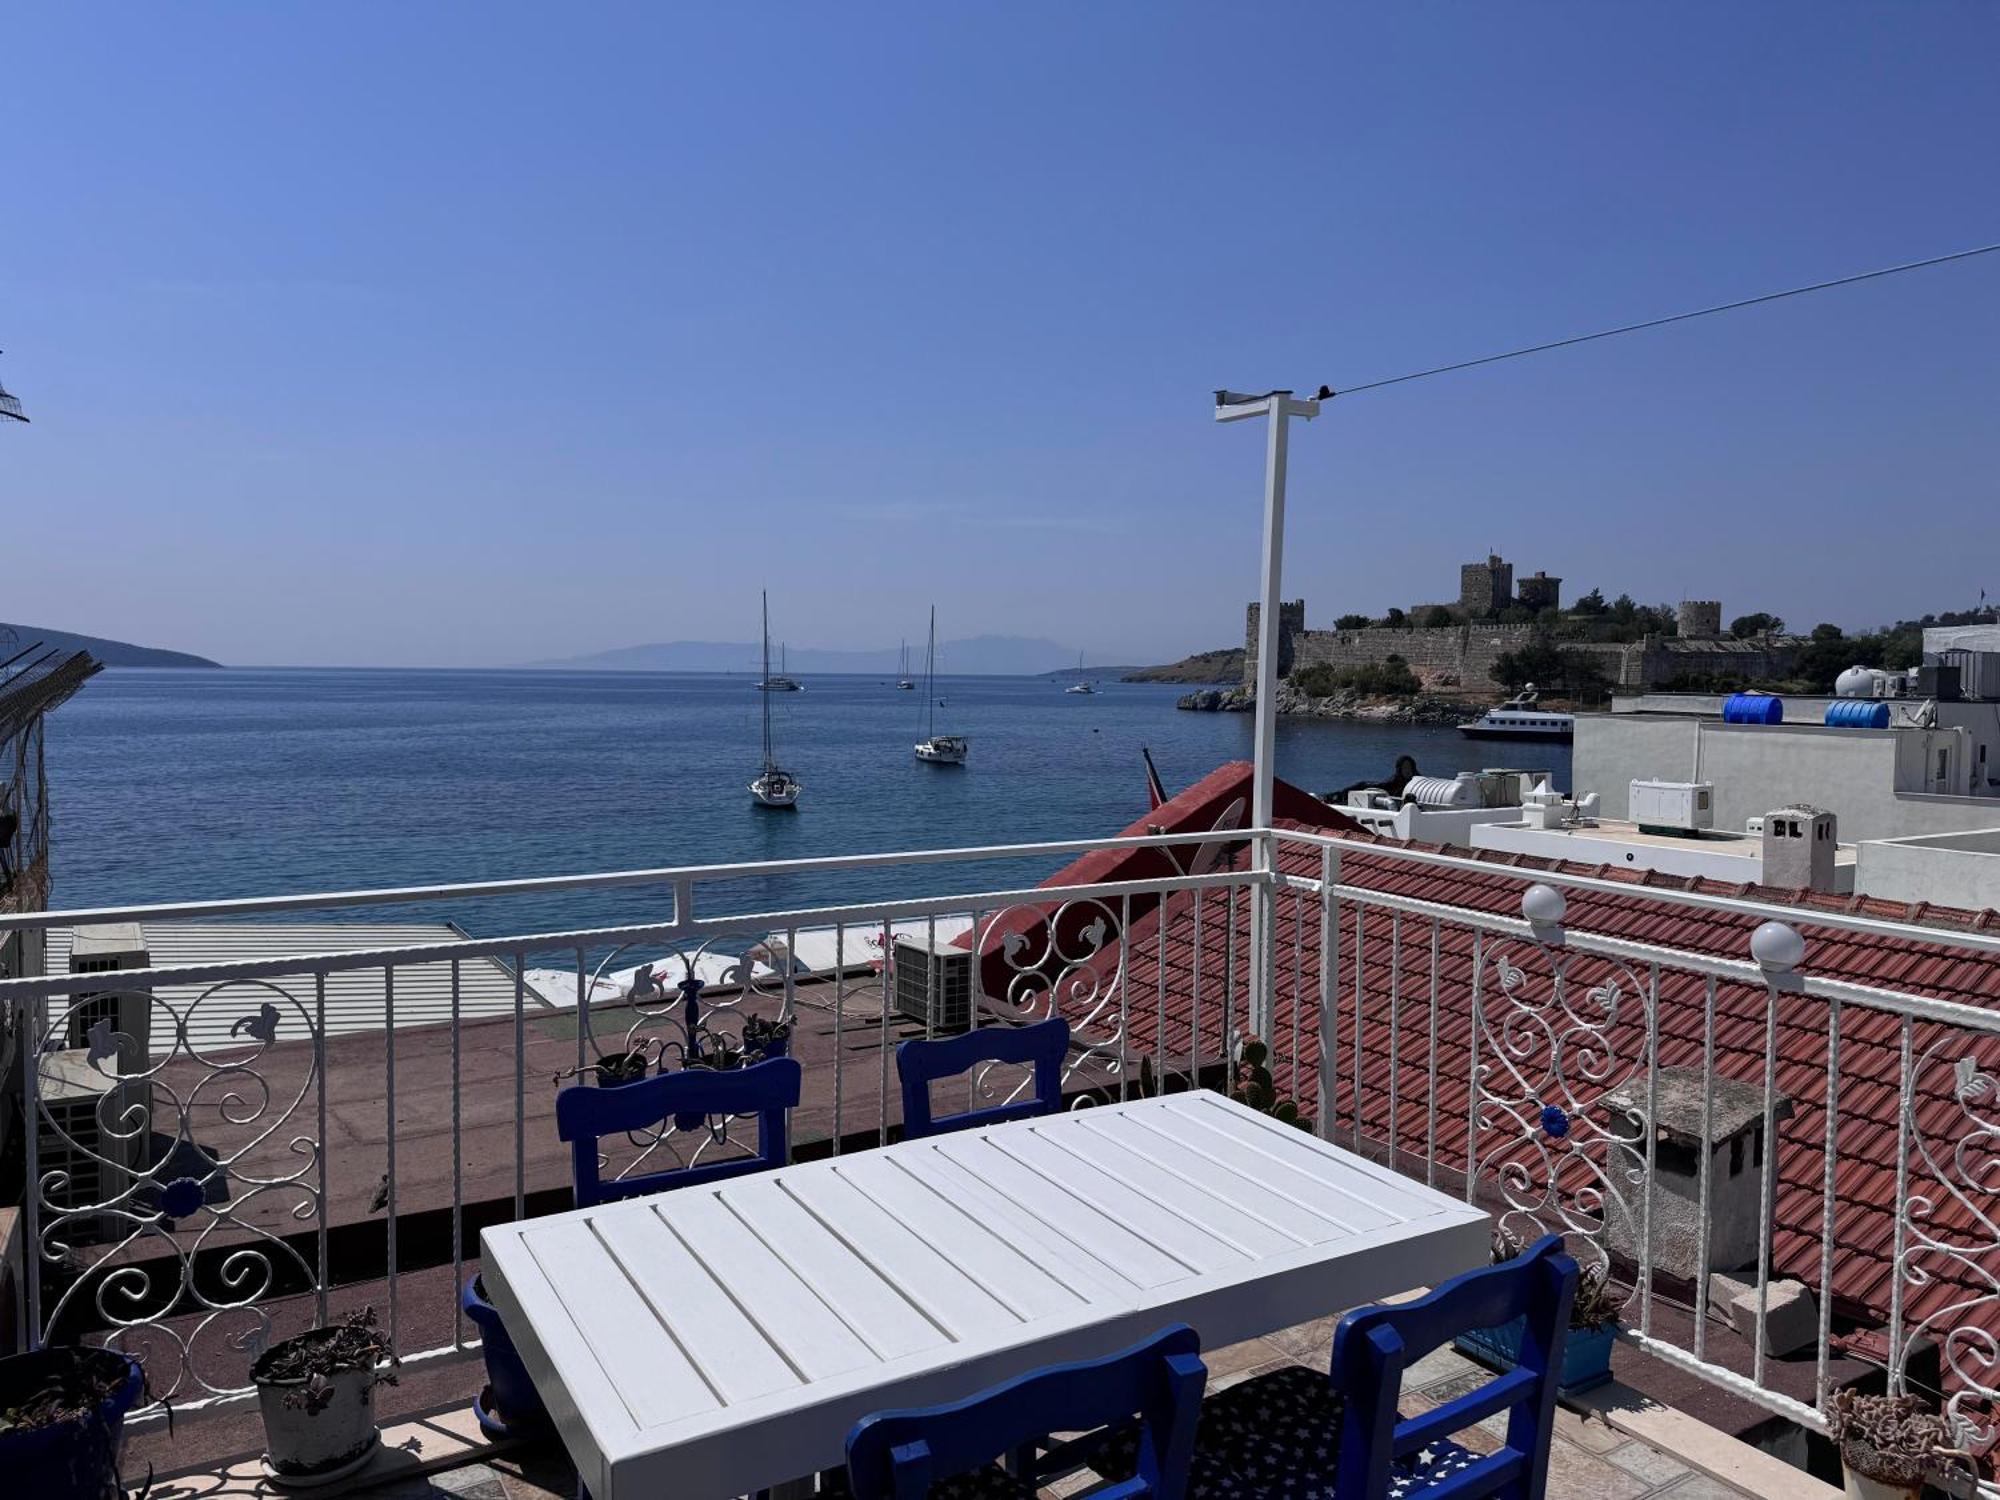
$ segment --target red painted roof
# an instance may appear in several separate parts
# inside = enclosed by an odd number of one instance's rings
[[[1163,833],[1236,832],[1248,826],[1252,794],[1252,762],[1236,761],[1224,764],[1117,833],[1121,839]],[[1091,850],[1041,883],[1046,888],[1168,878],[1210,869],[1225,869],[1243,846],[1240,838],[1219,837],[1199,844]],[[1022,964],[1035,965],[1046,959],[1046,923],[1059,902],[1011,907],[980,927],[982,977],[989,995],[1011,994]],[[1138,895],[1112,903],[1108,913],[1072,908],[1058,921],[1057,948],[1072,960],[1091,951],[1083,930],[1095,919],[1106,916],[1115,927],[1128,919],[1133,926],[1156,909],[1156,897]],[[1298,788],[1280,781],[1274,783],[1273,812],[1292,826],[1323,832],[1361,833],[1361,825]],[[1013,963],[1005,957],[1009,938],[1017,938]],[[970,932],[959,939],[960,946],[970,946]]]
[[[1518,856],[1483,857],[1490,870],[1424,866],[1371,851],[1380,841],[1365,833],[1344,836],[1341,883],[1474,911],[1519,916],[1522,889],[1550,867],[1624,882],[1631,892],[1566,891],[1568,929],[1743,961],[1757,919],[1666,902],[1646,894],[1649,884],[1796,904],[1807,951],[1803,971],[1988,1008],[2000,1005],[2000,959],[1945,946],[1841,931],[1811,923],[1813,910],[1836,910],[1980,931],[2000,925],[1995,915],[1700,881]],[[1430,920],[1348,902],[1341,906],[1335,1026],[1333,1139],[1352,1141],[1359,1101],[1361,1135],[1379,1158],[1390,1136],[1393,1027],[1397,1166],[1421,1175],[1432,1161],[1459,1187],[1468,1144],[1473,930],[1438,923],[1434,1070]],[[1915,1121],[1937,1169],[1912,1145],[1908,1194],[1927,1203],[1934,1238],[1971,1247],[1964,1262],[1943,1251],[1918,1250],[1909,1262],[1924,1284],[1904,1286],[1906,1326],[1937,1316],[1941,1332],[1968,1320],[2000,1327],[2000,1308],[1954,1314],[1954,1305],[1990,1291],[1981,1270],[2000,1258],[1982,1214],[1995,1209],[1990,1193],[1963,1180],[1986,1170],[2000,1133],[1971,1141],[1977,1158],[1958,1169],[1959,1198],[1947,1182],[1958,1143],[2000,1112],[2000,1091],[1975,1076],[1971,1106],[1961,1105],[1955,1065],[1969,1055],[1979,1075],[2000,1076],[2000,1040],[1927,1021],[1909,1026],[1918,1105]],[[1774,1248],[1777,1272],[1819,1287],[1825,1175],[1829,1003],[1784,993],[1769,1018],[1763,985],[1717,983],[1714,1035],[1716,1075],[1764,1087],[1767,1021],[1774,1021],[1777,1086],[1795,1108],[1779,1129]],[[1886,1321],[1891,1295],[1902,1021],[1852,1004],[1843,1007],[1833,1205],[1833,1289],[1842,1312]],[[1132,922],[1127,988],[1132,1049],[1153,1055],[1164,1022],[1167,1054],[1185,1059],[1197,1002],[1205,1057],[1219,1056],[1225,1024],[1243,1025],[1247,986],[1247,919],[1240,913],[1225,945],[1225,902],[1217,892],[1202,899],[1201,984],[1193,985],[1196,914],[1194,893],[1177,893],[1164,906],[1167,983],[1160,1003],[1160,912]],[[1316,896],[1278,893],[1274,1081],[1309,1113],[1317,1107],[1320,925]],[[1705,979],[1662,968],[1658,1009],[1661,1065],[1702,1066]],[[1604,1032],[1610,1046],[1606,1081],[1584,1092],[1587,1101],[1643,1070],[1644,1014],[1629,982]],[[1611,961],[1571,951],[1566,978],[1571,1009],[1602,1015],[1588,991],[1618,976]],[[1524,968],[1533,998],[1549,997],[1547,960],[1531,942],[1486,939],[1488,986],[1496,944]],[[1286,874],[1318,876],[1319,850],[1295,845],[1280,856]],[[1482,1176],[1490,1175],[1502,1135],[1482,1135]],[[1358,1006],[1354,981],[1357,947],[1366,957]],[[1574,1078],[1583,1057],[1574,1045],[1566,1051]],[[1354,1088],[1357,1024],[1362,1089]]]

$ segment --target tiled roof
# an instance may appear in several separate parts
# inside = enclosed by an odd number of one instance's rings
[[[1431,921],[1352,901],[1341,903],[1331,1080],[1334,1140],[1352,1140],[1358,1117],[1363,1145],[1381,1156],[1389,1139],[1392,1091],[1399,1167],[1422,1174],[1428,1161],[1462,1184],[1469,1128],[1475,929],[1438,922],[1434,1017]],[[1565,864],[1563,870],[1621,881],[1630,892],[1567,891],[1567,929],[1744,961],[1757,918],[1650,897],[1649,885],[1793,904],[1808,948],[1802,971],[1990,1009],[2000,1006],[2000,956],[1813,924],[1813,911],[1835,910],[1959,929],[1990,930],[1996,916]],[[2000,1310],[1983,1301],[1969,1314],[1951,1309],[1992,1289],[1986,1274],[2000,1274],[2000,1240],[1984,1217],[1995,1206],[1979,1175],[1994,1153],[1982,1121],[1999,1112],[2000,1038],[1917,1020],[1907,1026],[1917,1100],[1907,1189],[1937,1240],[1963,1248],[1964,1260],[1934,1249],[1914,1252],[1904,1290],[1906,1327],[1937,1317],[1939,1334],[1964,1321],[2000,1324]],[[1777,1272],[1819,1287],[1825,1189],[1829,1002],[1781,992],[1770,1015],[1763,985],[1719,980],[1715,991],[1714,1064],[1717,1075],[1763,1088],[1768,1024],[1779,1088],[1795,1109],[1778,1130],[1774,1249]],[[1849,1003],[1842,1008],[1833,1202],[1833,1289],[1841,1312],[1879,1321],[1889,1317],[1896,1224],[1899,1084],[1905,1028],[1902,1018]],[[1131,927],[1127,977],[1132,1049],[1154,1055],[1164,1021],[1167,1057],[1185,1059],[1198,1005],[1204,1058],[1219,1056],[1225,1026],[1243,1024],[1248,922],[1239,914],[1226,945],[1219,892],[1204,900],[1201,984],[1193,986],[1195,899],[1183,892]],[[1276,900],[1274,1081],[1309,1113],[1317,1107],[1320,915],[1317,897],[1283,890]],[[1426,865],[1384,855],[1370,834],[1343,835],[1341,884],[1476,912],[1519,917],[1522,890],[1552,862],[1517,855],[1482,858],[1483,869]],[[1566,977],[1569,1011],[1602,1023],[1601,1081],[1576,1087],[1586,1105],[1644,1071],[1643,973],[1621,976],[1612,961],[1570,950]],[[1663,966],[1658,980],[1659,1063],[1702,1067],[1706,979]],[[1550,993],[1547,956],[1530,941],[1489,934],[1483,940],[1490,994],[1501,947],[1526,973],[1530,997],[1545,1003]],[[1491,1128],[1480,1135],[1481,1177],[1535,1147]],[[1285,874],[1317,877],[1319,849],[1294,844],[1281,852]],[[1584,1038],[1572,1034],[1564,1050],[1572,1080],[1582,1076]],[[1623,992],[1610,1012],[1592,990],[1618,977]],[[1160,922],[1165,921],[1165,1006],[1160,1005]],[[1559,1096],[1557,1082],[1537,1075],[1528,1092]],[[1953,1154],[1966,1137],[1977,1159],[1957,1163]],[[1481,1061],[1491,1069],[1497,1054],[1487,1039]],[[1366,958],[1356,999],[1357,947]]]

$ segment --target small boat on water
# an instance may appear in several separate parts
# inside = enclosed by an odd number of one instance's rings
[[[759,691],[770,692],[779,691],[794,692],[803,690],[802,684],[786,675],[783,644],[780,649],[780,670],[776,675],[769,671],[768,630],[768,621],[766,617],[766,633],[763,676],[756,685]]]
[[[1504,703],[1487,711],[1477,719],[1459,725],[1460,732],[1468,738],[1529,741],[1572,741],[1574,732],[1574,718],[1571,714],[1539,709],[1536,688],[1530,683]]]
[[[964,736],[937,733],[935,725],[936,710],[939,701],[935,693],[935,658],[936,652],[935,605],[931,609],[926,664],[925,688],[927,703],[926,738],[916,743],[914,750],[917,758],[926,763],[944,765],[964,765],[969,751],[968,742]]]
[[[908,648],[906,639],[901,645],[900,667],[896,686],[899,690],[910,691],[915,689],[917,683],[910,677]]]
[[[796,776],[779,765],[775,756],[770,698],[766,696],[762,702],[762,740],[763,756],[761,773],[749,783],[748,789],[758,806],[777,809],[793,809],[803,788]],[[765,675],[760,687],[770,690],[769,653],[768,596],[766,592],[763,604],[763,652]]]
[[[1093,684],[1084,678],[1084,653],[1080,651],[1077,672],[1078,681],[1063,690],[1067,694],[1088,695],[1093,694],[1097,691]]]

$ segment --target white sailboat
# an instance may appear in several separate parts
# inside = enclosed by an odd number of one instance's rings
[[[901,643],[900,663],[898,680],[896,685],[899,690],[909,691],[914,689],[916,685],[910,674],[907,641]]]
[[[777,764],[774,749],[770,699],[767,695],[762,702],[762,729],[763,757],[761,774],[750,783],[748,789],[756,802],[762,807],[786,809],[795,807],[803,786],[792,773]],[[763,595],[763,645],[764,679],[758,686],[770,691],[772,679],[769,668],[768,594]]]
[[[757,685],[758,689],[766,692],[779,691],[794,692],[803,690],[802,684],[786,675],[784,647],[781,643],[780,670],[776,675],[769,671],[768,630],[768,621],[766,617],[766,638],[764,648],[764,665],[763,674]]]
[[[927,737],[916,743],[914,750],[918,760],[941,765],[964,765],[970,747],[965,737],[956,735],[938,735],[935,726],[935,710],[938,702],[935,692],[935,605],[931,609],[926,664],[925,688],[927,703]]]
[[[1097,691],[1090,682],[1084,679],[1084,653],[1080,650],[1077,671],[1077,682],[1063,690],[1068,694],[1093,694]]]

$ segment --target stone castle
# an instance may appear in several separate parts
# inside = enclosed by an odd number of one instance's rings
[[[1541,572],[1515,580],[1513,566],[1496,555],[1462,566],[1456,603],[1412,605],[1405,626],[1339,630],[1308,630],[1303,598],[1280,605],[1279,674],[1288,677],[1297,667],[1322,665],[1336,670],[1380,664],[1392,655],[1401,657],[1428,688],[1493,691],[1491,669],[1501,656],[1545,639],[1544,628],[1531,623],[1503,624],[1484,618],[1516,604],[1530,609],[1559,608],[1561,580]],[[1685,678],[1779,679],[1791,673],[1802,643],[1796,636],[1738,640],[1723,634],[1720,601],[1685,601],[1677,607],[1677,635],[1648,635],[1634,642],[1562,640],[1559,646],[1597,655],[1607,680],[1622,690],[1648,690]],[[1243,687],[1254,690],[1258,652],[1259,606],[1248,605]],[[1449,625],[1420,625],[1441,609],[1453,618]]]

